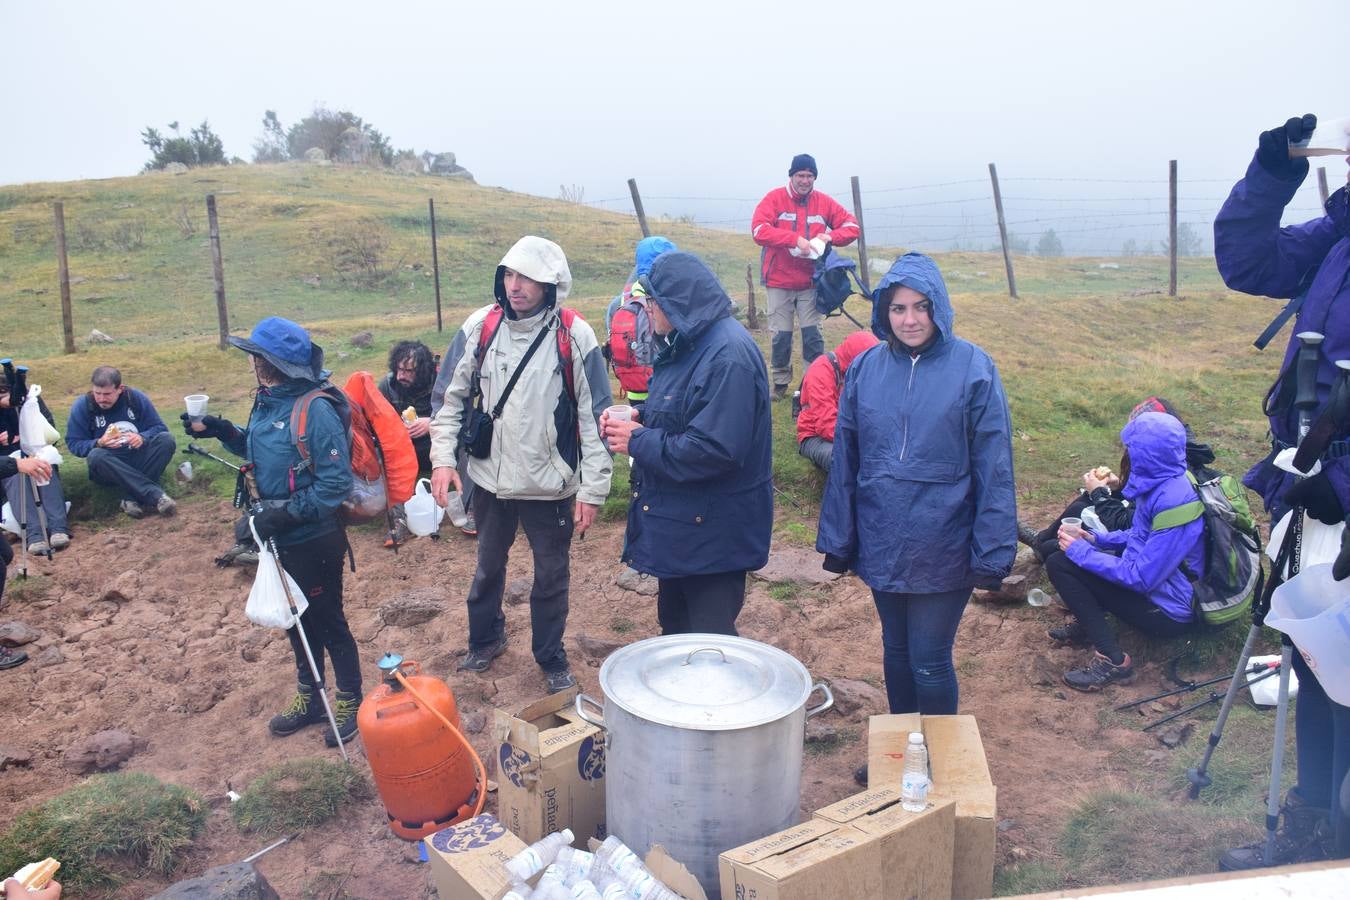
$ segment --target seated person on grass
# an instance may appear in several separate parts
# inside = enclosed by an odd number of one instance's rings
[[[17,474],[3,478],[3,489],[8,494],[15,519],[25,525],[27,550],[32,554],[45,554],[49,550],[61,550],[68,546],[71,539],[66,514],[65,500],[59,473],[60,466],[51,467],[50,479],[47,484],[39,487],[35,481],[21,484]],[[8,456],[19,450],[19,416],[17,407],[22,398],[13,395],[13,388],[6,375],[0,373],[0,454]],[[54,425],[54,417],[40,396],[37,401],[42,415],[48,423]],[[38,493],[42,506],[42,514],[40,518],[33,491]],[[45,516],[46,534],[42,529]]]
[[[801,383],[800,394],[800,410],[797,415],[796,427],[799,453],[825,472],[829,473],[841,392],[843,388],[845,373],[854,359],[868,349],[880,342],[871,332],[859,331],[848,336],[833,351],[821,355],[811,362]]]
[[[1081,518],[1084,510],[1090,506],[1107,531],[1124,531],[1130,527],[1134,513],[1134,503],[1123,494],[1123,487],[1128,478],[1128,457],[1122,456],[1118,473],[1110,471],[1109,466],[1098,466],[1083,474],[1083,485],[1078,495],[1048,527],[1039,531],[1025,523],[1018,523],[1018,540],[1031,547],[1042,564],[1053,553],[1059,550],[1058,532],[1064,518]],[[1195,442],[1190,427],[1186,425],[1186,466],[1201,484],[1219,475],[1208,467],[1216,458],[1209,444]],[[1170,402],[1161,397],[1151,396],[1134,407],[1130,414],[1130,421],[1146,411],[1165,413],[1182,420]]]
[[[1204,576],[1203,506],[1186,474],[1186,432],[1179,419],[1163,413],[1146,412],[1131,420],[1120,433],[1129,462],[1129,477],[1121,493],[1135,505],[1129,529],[1097,532],[1065,524],[1059,529],[1058,548],[1044,562],[1049,579],[1074,617],[1068,624],[1049,630],[1049,636],[1058,643],[1093,645],[1095,652],[1086,667],[1064,673],[1064,682],[1079,691],[1097,691],[1112,683],[1127,683],[1135,677],[1131,658],[1122,649],[1105,613],[1109,612],[1147,634],[1165,638],[1182,636],[1193,627],[1192,584],[1186,571]]]

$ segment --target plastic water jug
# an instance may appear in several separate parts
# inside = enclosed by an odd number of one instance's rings
[[[1330,698],[1340,705],[1350,705],[1350,579],[1338,582],[1332,577],[1330,564],[1320,564],[1308,567],[1275,590],[1265,624],[1289,635]]]
[[[416,536],[425,537],[435,533],[438,529],[446,511],[435,502],[432,495],[430,481],[424,478],[417,481],[413,495],[403,506],[409,530]]]

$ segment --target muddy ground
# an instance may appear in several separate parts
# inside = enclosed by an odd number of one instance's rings
[[[238,832],[228,816],[227,785],[239,790],[270,766],[297,756],[330,755],[316,726],[284,740],[268,736],[265,719],[285,705],[293,689],[291,653],[283,633],[255,627],[243,616],[252,570],[218,570],[211,560],[228,545],[234,510],[215,499],[182,503],[175,519],[121,520],[95,533],[76,524],[72,548],[32,568],[43,576],[13,595],[0,621],[20,620],[42,632],[26,649],[34,657],[54,646],[63,660],[40,667],[33,662],[0,675],[0,703],[7,724],[0,746],[33,752],[32,764],[0,771],[0,802],[9,817],[81,780],[62,764],[65,749],[101,729],[122,728],[148,743],[124,765],[193,788],[213,804],[208,828],[177,874],[186,878],[212,866],[241,859],[271,840]],[[1062,823],[1085,794],[1112,783],[1114,753],[1156,751],[1158,743],[1135,729],[1101,727],[1102,698],[1074,694],[1044,675],[1076,664],[1082,651],[1049,649],[1043,630],[1060,617],[1052,610],[970,604],[956,640],[962,711],[978,717],[999,797],[999,864],[1049,855]],[[352,532],[358,571],[346,577],[346,610],[361,651],[367,691],[377,685],[376,659],[386,651],[398,651],[451,684],[464,717],[543,696],[543,678],[530,657],[528,607],[507,606],[510,647],[485,678],[453,672],[455,654],[466,643],[465,597],[473,565],[474,543],[447,525],[443,540],[415,539],[394,556],[372,529]],[[830,585],[769,593],[768,584],[753,580],[739,624],[742,635],[779,646],[799,658],[816,678],[849,678],[882,685],[879,626],[868,591],[854,577]],[[328,896],[339,886],[353,897],[419,898],[435,894],[414,850],[388,832],[380,804],[372,801],[264,857],[259,866],[283,897]],[[598,696],[598,658],[577,646],[580,635],[620,643],[657,634],[653,599],[615,586],[623,525],[603,522],[573,548],[568,650],[583,689]],[[866,715],[886,710],[865,705],[849,716],[833,710],[814,720],[834,727],[841,740],[806,753],[802,814],[857,791],[850,774],[865,760]],[[386,627],[378,614],[383,605],[406,595],[443,602],[443,613],[422,626]],[[510,579],[529,576],[530,556],[522,535],[510,563]],[[147,897],[169,882],[157,879],[128,885],[118,897]],[[469,737],[486,760],[493,757],[486,728]],[[1160,679],[1148,670],[1132,692],[1142,694]],[[351,746],[357,766],[366,766],[358,741]]]

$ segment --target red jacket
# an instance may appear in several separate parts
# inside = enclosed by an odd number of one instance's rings
[[[808,368],[801,384],[801,410],[797,419],[797,440],[799,444],[808,437],[816,436],[833,443],[844,372],[857,356],[880,341],[871,332],[859,331],[851,334],[835,349],[834,354],[839,371],[837,375],[827,353],[815,358]]]
[[[763,248],[761,280],[765,286],[790,290],[803,290],[811,287],[814,263],[811,259],[794,257],[788,251],[796,247],[799,236],[809,240],[829,230],[835,247],[845,246],[859,237],[860,229],[854,217],[840,204],[824,193],[814,190],[804,197],[796,196],[789,185],[771,191],[758,203],[752,219],[751,228],[753,240]]]

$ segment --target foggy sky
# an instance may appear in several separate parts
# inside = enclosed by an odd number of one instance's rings
[[[1165,183],[1167,160],[1179,159],[1183,180],[1232,181],[1242,173],[1260,131],[1309,110],[1327,118],[1350,115],[1350,84],[1344,50],[1350,19],[1346,0],[1092,3],[1074,2],[815,3],[687,2],[303,3],[239,1],[228,4],[0,1],[0,118],[9,134],[0,144],[0,183],[104,177],[137,173],[149,155],[138,135],[144,127],[209,120],[230,154],[250,159],[264,110],[274,108],[287,126],[320,104],[357,113],[403,148],[453,151],[479,182],[552,197],[563,184],[582,186],[587,202],[625,197],[628,176],[653,197],[755,199],[781,180],[793,153],[812,152],[821,170],[819,187],[847,202],[849,174],[861,176],[869,205],[908,199],[902,191],[886,201],[872,191],[987,177],[987,163],[996,161],[1002,178],[1088,179],[1099,196],[1159,195],[1144,179]],[[697,202],[682,200],[652,204],[675,215]],[[1327,164],[1334,188],[1345,180],[1342,162]],[[1221,197],[1226,185],[1187,190]],[[934,188],[928,196],[954,196],[955,188]]]

